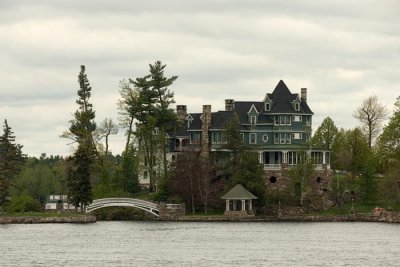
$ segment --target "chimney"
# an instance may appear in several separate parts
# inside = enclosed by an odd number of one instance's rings
[[[206,157],[208,157],[210,148],[209,145],[209,129],[211,126],[211,105],[203,105],[202,122],[202,127],[201,146],[201,156]]]
[[[301,88],[301,100],[305,101],[306,103],[307,101],[307,88]]]
[[[225,111],[234,111],[234,99],[225,99]]]
[[[181,122],[183,122],[185,120],[187,113],[187,106],[185,105],[177,105],[176,108],[177,120]]]

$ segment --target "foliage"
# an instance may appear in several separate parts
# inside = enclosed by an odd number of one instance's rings
[[[236,170],[239,163],[241,154],[245,151],[247,147],[244,143],[240,134],[239,123],[238,118],[235,116],[226,123],[224,127],[224,134],[223,138],[227,141],[222,144],[220,148],[217,152],[217,157],[219,161],[221,160],[225,163],[223,166],[225,173],[228,177],[232,176]]]
[[[4,204],[6,200],[10,193],[10,186],[20,172],[21,170],[22,164],[24,161],[24,156],[21,150],[22,146],[15,143],[15,137],[11,129],[8,125],[7,120],[4,120],[3,134],[0,138],[0,206]]]
[[[314,147],[326,149],[332,149],[338,132],[338,130],[333,121],[330,117],[326,117],[321,124],[317,129],[312,139],[312,143]]]
[[[94,122],[95,112],[92,105],[89,101],[91,94],[91,87],[85,72],[85,66],[82,65],[78,78],[80,88],[78,91],[78,98],[76,102],[79,106],[77,111],[74,114],[74,119],[70,121],[69,134],[64,134],[64,137],[69,136],[78,143],[78,147],[75,152],[73,158],[69,160],[68,181],[68,192],[71,202],[76,206],[80,206],[82,210],[92,201],[92,187],[90,179],[93,175],[94,158],[101,159],[97,151],[93,136],[96,129],[96,123]]]
[[[39,211],[41,210],[41,206],[39,202],[28,195],[20,195],[20,196],[12,198],[9,204],[8,211],[9,212],[34,212]]]
[[[383,200],[391,205],[400,204],[400,140],[400,97],[398,97],[396,101],[393,115],[390,118],[388,125],[384,127],[383,132],[379,138],[378,143],[378,150],[377,154],[379,155],[381,167],[384,173],[384,177],[382,177],[380,185],[380,193]]]
[[[140,191],[140,188],[138,176],[138,162],[137,151],[135,147],[129,145],[128,150],[124,151],[122,156],[121,171],[121,182],[120,187],[124,189],[126,191],[131,193],[135,193]]]
[[[384,105],[380,104],[377,96],[370,96],[364,100],[361,106],[354,112],[353,116],[358,119],[361,123],[363,132],[368,138],[368,145],[371,149],[373,140],[379,135],[379,133],[381,130],[381,126],[387,115],[387,111]]]
[[[50,195],[57,194],[59,195],[67,193],[65,165],[64,158],[57,156],[52,156],[48,157],[43,153],[41,157],[38,159],[34,157],[28,159],[21,172],[16,179],[12,188],[12,194],[16,196],[24,194],[28,195],[37,200],[42,201],[44,200],[45,196]]]
[[[121,98],[118,103],[119,110],[122,117],[123,126],[127,128],[127,134],[126,151],[131,142],[133,133],[139,141],[139,151],[146,163],[145,167],[150,180],[150,192],[155,191],[159,183],[166,183],[162,179],[167,179],[168,173],[166,154],[167,150],[165,135],[175,120],[175,115],[170,106],[174,102],[173,93],[168,89],[178,77],[174,76],[168,78],[164,76],[164,69],[167,66],[158,61],[149,65],[150,69],[150,74],[136,79],[129,79],[129,82],[123,81],[121,84]],[[157,176],[156,166],[162,164],[162,174]],[[160,164],[157,154],[160,151],[162,155],[162,161]],[[135,121],[137,131],[133,132],[133,125]]]
[[[243,186],[249,191],[259,198],[254,201],[255,205],[260,208],[265,206],[266,200],[266,191],[265,184],[263,179],[264,171],[261,165],[258,160],[258,155],[257,153],[245,151],[240,154],[238,165],[233,175],[231,180],[226,185],[225,191],[227,191],[237,184],[241,184]]]
[[[293,166],[289,171],[289,176],[291,179],[291,187],[293,190],[292,195],[294,195],[297,199],[300,206],[304,206],[304,200],[306,192],[310,189],[313,176],[314,169],[312,161],[305,151],[298,151],[302,156],[299,163]]]
[[[218,194],[221,190],[222,185],[221,180],[214,176],[214,168],[207,158],[201,158],[199,151],[189,151],[191,150],[178,154],[171,167],[172,169],[171,177],[167,182],[167,188],[171,195],[170,200],[182,201],[186,203],[188,208],[190,207],[192,214],[203,208],[204,212],[207,213],[208,208],[217,206],[219,202]]]
[[[68,193],[70,202],[76,207],[80,207],[82,211],[93,199],[92,185],[90,180],[92,160],[86,152],[82,147],[78,147],[78,148],[73,157],[68,159],[67,179]]]

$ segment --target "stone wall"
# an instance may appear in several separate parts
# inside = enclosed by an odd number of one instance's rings
[[[304,191],[304,200],[308,210],[320,210],[328,206],[331,201],[328,198],[330,190],[331,192],[332,174],[332,170],[328,169],[324,164],[322,169],[315,170],[312,178],[308,180],[308,190]],[[294,197],[294,186],[289,175],[289,164],[282,164],[282,170],[266,170],[264,178],[266,187],[267,194],[271,198],[275,198],[275,202],[279,199],[288,201],[289,196]],[[289,203],[293,205],[295,203]]]
[[[185,205],[184,203],[178,204],[171,204],[161,203],[160,205],[159,218],[163,220],[172,220],[176,219],[185,215]]]
[[[46,217],[24,216],[0,216],[0,224],[28,224],[51,223],[95,223],[96,221],[96,217],[91,215],[82,215],[80,216],[73,216],[67,217],[69,216],[55,217]]]
[[[225,210],[224,215],[224,216],[231,217],[251,217],[255,216],[254,212],[252,209],[251,211],[247,210],[235,210],[237,211],[229,210]]]

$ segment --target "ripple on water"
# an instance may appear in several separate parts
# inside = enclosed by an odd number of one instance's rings
[[[25,225],[0,225],[0,266],[175,266],[397,266],[400,259],[400,225],[392,224],[364,223],[213,223],[137,222],[98,222],[94,224],[47,224]]]

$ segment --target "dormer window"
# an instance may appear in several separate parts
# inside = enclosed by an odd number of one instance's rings
[[[265,103],[265,111],[270,111],[271,109],[271,103],[267,102],[269,103]]]
[[[187,122],[187,128],[190,128],[191,124],[193,120],[193,118],[189,113],[185,119]]]
[[[250,116],[250,121],[251,125],[255,125],[257,121],[257,116]]]
[[[295,109],[296,111],[300,111],[300,103],[297,103],[296,101],[295,105]]]

